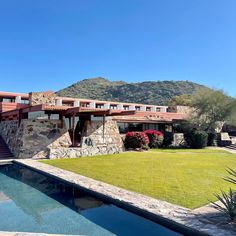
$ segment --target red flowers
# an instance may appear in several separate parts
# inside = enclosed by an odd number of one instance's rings
[[[125,143],[125,147],[128,148],[139,148],[146,149],[148,148],[148,144],[150,148],[156,148],[161,146],[163,142],[164,136],[162,132],[153,130],[150,129],[143,132],[129,132],[126,134]]]
[[[150,129],[149,130],[145,130],[144,133],[148,135],[153,135],[160,136],[164,136],[162,132],[160,131],[158,131]]]

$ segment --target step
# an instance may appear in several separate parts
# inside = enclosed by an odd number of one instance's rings
[[[13,158],[13,156],[8,146],[5,142],[1,136],[0,137],[0,159],[8,159]]]

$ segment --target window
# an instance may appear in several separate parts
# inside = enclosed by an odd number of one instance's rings
[[[141,109],[140,106],[135,106],[135,110],[138,111],[142,110]]]
[[[87,102],[81,102],[80,105],[82,107],[89,107],[89,103]]]
[[[104,104],[96,104],[96,108],[103,108],[104,106]]]
[[[123,106],[124,110],[129,110],[129,106]]]
[[[146,110],[147,111],[151,111],[151,107],[147,107]]]
[[[21,99],[21,104],[29,104],[29,100],[25,99]]]
[[[160,112],[161,110],[161,108],[157,107],[156,110],[156,112]]]
[[[110,105],[110,109],[117,109],[117,105]]]
[[[13,98],[2,98],[3,103],[4,102],[11,103],[15,103],[15,99]]]

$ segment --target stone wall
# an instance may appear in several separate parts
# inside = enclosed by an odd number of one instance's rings
[[[93,146],[97,146],[106,144],[107,145],[114,145],[118,147],[122,150],[123,150],[123,144],[118,128],[116,121],[110,120],[106,120],[103,126],[103,121],[86,121],[84,129],[82,133],[82,137],[86,137],[91,139],[92,141]],[[82,141],[82,147],[87,147],[85,140],[83,143]]]
[[[33,92],[29,94],[29,97],[30,105],[34,106],[35,105],[44,104],[51,105],[55,105],[56,95],[51,91],[47,91],[49,92]]]
[[[19,135],[18,134],[18,121],[14,120],[10,121],[2,121],[0,124],[0,134],[8,145],[11,151],[14,155],[15,156],[18,154],[20,147],[22,143],[21,144],[21,139]]]
[[[4,121],[0,123],[0,133],[8,145],[10,149],[16,158],[42,158],[49,157],[50,149],[53,148],[62,147],[66,148],[70,146],[71,142],[69,134],[66,129],[61,127],[61,122],[58,120],[33,120],[22,120],[20,126],[18,127],[18,121]]]
[[[184,134],[182,133],[174,133],[173,135],[173,139],[172,146],[177,147],[183,146],[186,145],[185,138],[184,139]]]
[[[44,120],[31,119],[27,120],[22,120],[20,125],[18,128],[18,121],[4,121],[0,123],[0,133],[8,145],[10,149],[16,158],[71,158],[83,156],[90,156],[102,154],[112,154],[122,152],[124,149],[123,143],[120,136],[116,122],[111,120],[106,121],[103,128],[103,122],[99,121],[91,121],[86,123],[84,128],[81,148],[70,148],[71,144],[71,140],[68,132],[66,128],[62,128],[60,120]]]
[[[106,120],[103,127],[103,121],[87,121],[83,130],[82,135],[83,136],[81,144],[81,148],[51,148],[49,156],[50,159],[61,158],[74,158],[84,156],[90,156],[108,154],[112,154],[119,153],[124,151],[124,146],[116,122],[111,120]]]

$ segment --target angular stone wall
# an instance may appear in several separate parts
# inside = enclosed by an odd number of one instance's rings
[[[10,149],[16,158],[43,158],[48,157],[50,152],[50,148],[65,147],[65,148],[70,146],[71,142],[69,134],[65,128],[61,128],[61,122],[58,120],[33,120],[22,120],[20,126],[18,127],[18,121],[5,121],[0,123],[0,133],[8,145]]]
[[[117,125],[115,121],[109,120],[105,122],[104,127],[102,121],[91,121],[86,123],[83,133],[82,145],[81,148],[71,148],[71,140],[68,132],[66,128],[62,128],[60,120],[44,120],[30,119],[28,120],[22,120],[20,125],[18,128],[18,121],[4,121],[0,123],[0,134],[4,139],[12,152],[16,158],[71,158],[83,156],[90,156],[102,154],[112,154],[122,152],[124,149],[123,142],[119,133]]]
[[[82,133],[82,137],[86,137],[91,139],[92,140],[93,146],[97,146],[106,144],[107,145],[114,145],[122,149],[123,151],[123,144],[118,128],[116,121],[110,120],[106,120],[104,124],[104,126],[102,121],[86,121],[84,129]],[[82,146],[82,147],[86,147],[86,143],[84,142],[83,141]]]
[[[116,122],[111,120],[106,120],[103,127],[103,121],[87,121],[82,134],[83,138],[82,139],[81,148],[55,148],[57,149],[51,148],[50,150],[49,159],[63,158],[75,158],[83,156],[92,156],[97,155],[112,154],[119,153],[124,151],[124,146]]]

